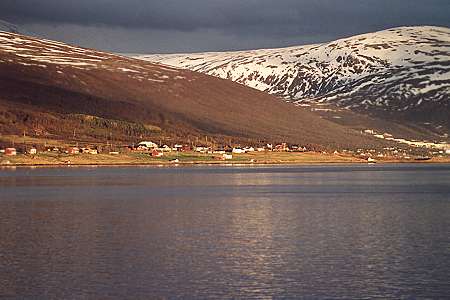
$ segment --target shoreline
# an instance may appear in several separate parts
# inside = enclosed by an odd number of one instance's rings
[[[328,165],[351,164],[359,165],[363,164],[403,164],[407,163],[412,164],[443,164],[450,163],[450,157],[436,157],[426,160],[409,159],[387,158],[378,159],[374,162],[368,162],[366,158],[362,158],[348,155],[325,154],[312,152],[302,153],[255,153],[234,155],[232,160],[219,160],[216,156],[209,154],[186,153],[182,154],[169,154],[161,158],[155,158],[143,153],[128,153],[116,155],[103,154],[93,155],[69,155],[67,154],[61,155],[49,153],[34,155],[0,156],[0,168],[17,167],[152,167],[169,167],[198,166],[271,166],[284,165],[288,166],[315,165]]]

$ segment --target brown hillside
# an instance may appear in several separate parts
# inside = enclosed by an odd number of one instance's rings
[[[75,138],[96,139],[113,134],[117,140],[130,141],[139,138],[152,138],[184,140],[207,136],[219,142],[245,140],[275,142],[281,141],[335,147],[362,147],[368,145],[377,145],[379,141],[362,135],[358,132],[320,118],[312,113],[284,102],[272,96],[232,82],[202,74],[88,49],[75,47],[56,42],[38,39],[10,33],[0,32],[0,132],[4,134],[15,134],[26,131],[28,135],[37,135],[67,139]]]

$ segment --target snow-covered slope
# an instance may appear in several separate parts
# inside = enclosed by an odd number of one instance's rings
[[[430,26],[402,27],[360,35],[323,44],[274,49],[228,52],[158,55],[136,55],[137,58],[189,69],[232,80],[254,88],[280,96],[303,105],[310,103],[332,103],[342,107],[359,110],[402,112],[414,113],[445,108],[449,109],[450,93],[450,29]]]

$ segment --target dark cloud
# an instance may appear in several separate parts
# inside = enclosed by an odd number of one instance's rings
[[[74,1],[54,0],[0,0],[0,18],[44,31],[38,33],[52,37],[52,33],[61,39],[90,46],[94,32],[102,32],[113,38],[105,43],[95,43],[97,47],[111,50],[122,49],[128,45],[120,44],[126,34],[145,39],[144,33],[160,38],[152,40],[153,49],[172,50],[166,47],[175,44],[164,40],[164,32],[171,37],[177,37],[188,42],[189,36],[193,38],[192,44],[187,44],[172,51],[180,51],[184,49],[204,50],[201,45],[206,44],[210,50],[228,48],[220,41],[234,41],[231,48],[254,48],[262,45],[273,46],[281,46],[309,41],[320,41],[370,31],[405,25],[429,25],[450,26],[450,0],[281,0],[162,0],[158,1],[144,0],[78,0]],[[141,50],[147,43],[130,42],[129,51]],[[205,43],[194,44],[202,32]]]

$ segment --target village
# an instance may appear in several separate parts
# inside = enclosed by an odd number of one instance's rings
[[[308,150],[305,146],[291,145],[284,143],[278,144],[274,146],[271,144],[266,144],[263,146],[237,146],[233,147],[229,146],[222,146],[214,147],[203,144],[190,146],[186,144],[175,144],[171,146],[165,144],[161,145],[151,141],[143,141],[132,145],[114,146],[114,150],[112,146],[86,145],[82,147],[78,146],[60,147],[55,146],[49,147],[45,146],[33,146],[29,147],[22,145],[19,147],[7,147],[3,149],[0,148],[0,156],[13,156],[22,155],[35,156],[41,154],[46,154],[77,155],[87,154],[92,155],[106,154],[111,155],[117,155],[129,153],[133,153],[144,154],[152,158],[160,158],[168,156],[173,156],[174,153],[188,153],[200,155],[205,154],[213,155],[211,158],[218,160],[229,160],[233,159],[233,155],[257,152],[307,152]]]
[[[0,148],[0,165],[78,164],[147,164],[167,162],[172,163],[225,163],[229,162],[244,163],[277,163],[364,162],[370,163],[383,162],[412,162],[434,160],[440,162],[450,160],[450,149],[431,147],[427,144],[413,147],[386,147],[382,149],[347,149],[320,151],[301,145],[284,143],[252,145],[227,145],[189,144],[176,143],[171,145],[149,141],[140,141],[135,144],[114,146],[110,144],[58,146],[36,145],[22,145]]]

